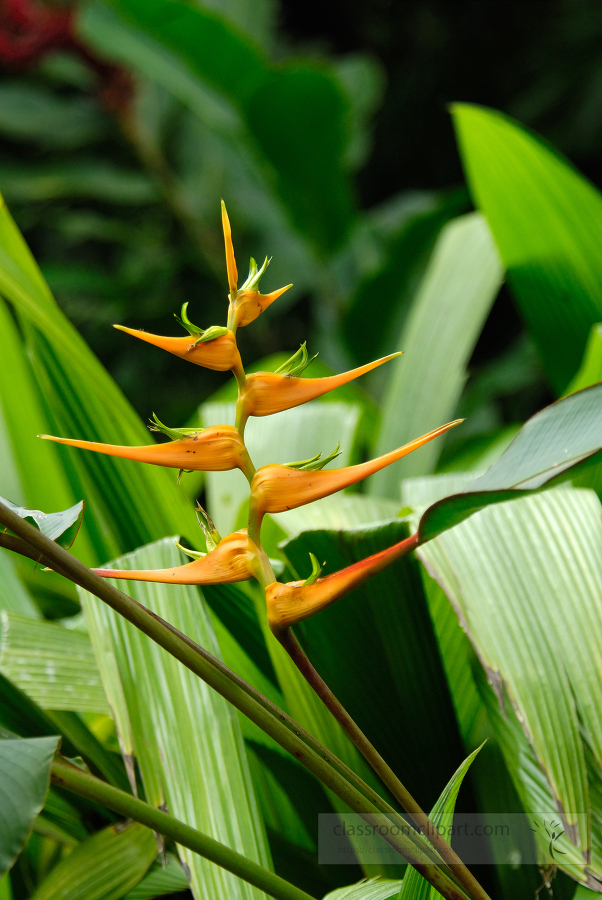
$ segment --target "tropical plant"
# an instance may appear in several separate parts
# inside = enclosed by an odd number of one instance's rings
[[[319,349],[330,363],[345,357],[349,371],[340,376],[302,349],[289,360],[280,353],[243,370],[238,350],[259,354],[243,325],[277,320],[293,290],[262,314],[277,292],[259,294],[257,265],[239,290],[226,226],[231,313],[225,326],[196,327],[197,304],[176,284],[186,337],[164,338],[121,327],[201,366],[162,369],[165,354],[145,345],[129,371],[138,399],[159,381],[160,416],[188,417],[202,384],[184,377],[208,365],[237,376],[201,405],[182,429],[151,423],[170,440],[152,445],[138,417],[58,307],[5,208],[0,218],[0,493],[4,495],[0,591],[0,794],[0,897],[151,897],[188,889],[203,899],[259,896],[429,897],[428,880],[397,866],[327,866],[316,863],[318,813],[395,817],[405,808],[423,824],[449,816],[469,764],[460,807],[468,811],[559,815],[563,826],[552,858],[544,835],[518,839],[504,857],[492,841],[480,889],[442,843],[435,848],[416,831],[396,847],[448,896],[533,897],[537,889],[580,900],[600,890],[601,637],[600,378],[602,200],[596,190],[544,143],[497,112],[461,104],[452,111],[476,213],[464,214],[464,195],[409,197],[363,215],[353,208],[350,187],[370,70],[326,61],[272,64],[259,25],[254,47],[226,15],[168,0],[83,5],[67,23],[80,68],[64,56],[0,96],[5,131],[26,102],[30,138],[72,154],[67,163],[16,160],[0,171],[0,179],[34,241],[40,239],[22,204],[37,203],[35,221],[51,217],[79,260],[91,235],[129,248],[111,284],[121,296],[136,260],[151,260],[136,323],[149,326],[176,283],[162,277],[175,264],[157,251],[159,195],[185,227],[204,265],[203,289],[219,276],[212,202],[224,185],[237,232],[276,252],[271,269],[314,295]],[[526,323],[526,338],[466,382],[470,357],[504,276]],[[146,172],[101,164],[110,123],[80,97],[86,46],[103,86],[122,84],[116,117]],[[64,299],[67,284],[90,285],[83,264],[62,271],[45,266]],[[102,205],[95,218],[58,206],[79,192]],[[537,405],[544,376],[558,401],[521,424]],[[341,442],[339,470],[314,455]],[[56,83],[73,92],[43,117]],[[199,532],[192,503],[203,491],[208,512]],[[331,125],[307,151],[314,115]],[[459,415],[467,421],[437,441],[426,440]],[[125,335],[113,335],[122,360],[137,346]],[[363,490],[313,497],[345,487],[372,472]],[[206,325],[217,309],[211,289],[201,312]],[[118,591],[109,575],[128,579],[129,596]],[[540,867],[524,864],[529,838]],[[370,395],[349,382],[366,373]],[[403,452],[424,432],[426,443],[407,456]],[[233,184],[217,177],[227,157]],[[191,137],[204,151],[193,166]],[[185,566],[175,540],[194,557]],[[98,66],[103,53],[119,66]],[[101,451],[80,453],[65,442]],[[35,438],[50,431],[60,442]]]

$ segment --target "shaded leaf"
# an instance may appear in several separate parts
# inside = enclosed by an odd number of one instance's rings
[[[165,866],[158,860],[152,865],[150,870],[136,886],[126,894],[124,900],[147,900],[167,894],[177,893],[188,889],[188,880],[177,857],[169,852],[166,856]]]
[[[20,852],[35,819],[43,807],[49,787],[51,763],[60,741],[60,737],[37,737],[39,738],[0,740],[0,879],[9,869]]]
[[[327,894],[324,900],[392,900],[398,896],[400,887],[403,882],[383,879],[372,879],[342,888],[339,888]]]
[[[136,822],[125,825],[109,826],[81,843],[65,858],[59,862],[31,895],[31,900],[55,900],[59,897],[63,900],[118,900],[141,880],[158,852],[153,832]]]
[[[403,350],[405,354],[390,365],[392,369],[382,407],[382,423],[374,453],[379,456],[451,420],[467,376],[466,367],[481,329],[501,284],[503,273],[499,257],[485,220],[479,214],[470,214],[452,221],[442,230],[402,331],[397,349]],[[423,475],[433,470],[441,450],[441,441],[434,441],[372,477],[368,483],[368,492],[395,498],[401,477]]]
[[[599,251],[602,235],[602,195],[557,152],[519,123],[497,111],[469,104],[453,104],[452,111],[460,149],[470,189],[476,205],[487,218],[508,275],[509,283],[540,354],[549,378],[558,394],[562,392],[579,367],[591,326],[602,319],[602,262]]]

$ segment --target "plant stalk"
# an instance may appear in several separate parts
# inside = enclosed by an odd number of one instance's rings
[[[406,812],[411,816],[416,826],[428,839],[447,865],[451,867],[455,877],[466,891],[477,900],[488,900],[488,895],[434,825],[376,749],[349,714],[313,666],[289,628],[277,632],[276,636],[304,678],[343,729],[384,784]]]
[[[314,900],[309,894],[221,843],[189,826],[177,819],[85,772],[65,761],[55,758],[51,767],[51,780],[53,784],[101,804],[119,814],[142,824],[207,859],[261,890],[277,900]]]
[[[201,648],[162,619],[102,579],[69,553],[0,503],[0,522],[33,547],[53,569],[98,597],[181,662],[274,739],[351,808],[372,824],[382,824],[378,818],[384,801],[378,804],[369,799],[370,790],[367,785],[364,792],[358,785],[363,783],[355,776],[349,782],[343,773],[345,768],[338,759],[334,765],[333,754],[326,750],[322,756],[315,738],[307,743],[302,737],[302,729],[280,710],[277,716],[268,708],[269,702],[261,703],[239,683],[241,679],[230,679],[226,666],[215,665]],[[458,887],[447,866],[435,863],[428,847],[421,848],[416,841],[402,833],[386,837],[387,841],[409,862],[448,900],[469,900],[471,894]]]

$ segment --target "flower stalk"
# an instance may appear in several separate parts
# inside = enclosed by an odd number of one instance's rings
[[[309,360],[304,346],[281,372],[245,375],[236,340],[237,329],[251,323],[291,285],[268,294],[259,293],[259,282],[270,260],[266,260],[260,269],[252,259],[248,277],[240,288],[229,219],[222,201],[222,216],[229,292],[228,325],[202,329],[190,322],[185,304],[178,319],[190,335],[177,338],[157,336],[127,328],[116,327],[195,364],[219,371],[232,371],[238,383],[236,426],[217,425],[204,429],[169,429],[156,418],[154,427],[173,439],[169,443],[135,448],[43,436],[74,447],[182,470],[223,471],[239,467],[250,483],[248,528],[220,538],[209,519],[202,526],[207,538],[207,554],[191,553],[194,561],[168,569],[149,571],[97,569],[89,571],[48,547],[48,543],[23,538],[39,549],[50,566],[99,596],[187,665],[272,735],[284,737],[281,726],[287,731],[287,747],[312,771],[355,811],[370,819],[385,803],[327,752],[317,749],[315,740],[294,731],[301,744],[290,741],[291,732],[251,689],[179,632],[103,581],[108,578],[182,584],[214,584],[256,579],[264,589],[270,628],[310,685],[419,828],[429,823],[427,817],[333,694],[298,645],[290,626],[314,615],[417,546],[417,535],[324,579],[317,561],[307,582],[278,583],[260,540],[264,515],[296,508],[349,487],[455,427],[461,420],[450,422],[380,457],[355,466],[326,470],[321,468],[336,457],[338,448],[330,455],[287,465],[269,464],[255,471],[244,442],[244,429],[249,416],[266,416],[305,403],[374,369],[399,354],[392,355],[339,375],[316,379],[299,378]],[[456,900],[488,900],[486,894],[435,828],[428,828],[428,839],[400,834],[392,843],[443,896]]]

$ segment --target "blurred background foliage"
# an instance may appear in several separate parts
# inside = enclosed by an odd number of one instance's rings
[[[59,302],[145,420],[155,411],[170,424],[182,424],[225,377],[180,363],[110,330],[113,321],[165,334],[180,333],[172,315],[187,300],[192,319],[205,326],[225,321],[226,284],[217,205],[222,195],[231,211],[241,271],[247,256],[274,257],[262,286],[266,291],[292,280],[295,287],[239,337],[247,363],[305,341],[333,369],[360,363],[395,348],[409,302],[443,224],[470,207],[446,104],[459,100],[486,104],[510,113],[548,138],[597,184],[602,183],[600,144],[602,125],[602,7],[594,0],[558,0],[549,3],[350,0],[329,3],[222,0],[200,3],[211,25],[214,55],[195,56],[194,28],[172,33],[160,26],[161,4],[125,1],[64,4],[3,0],[0,24],[0,188]],[[552,397],[508,291],[502,287],[473,352],[460,412],[470,413],[472,434],[486,433],[524,419]],[[193,59],[194,79],[184,60]]]

